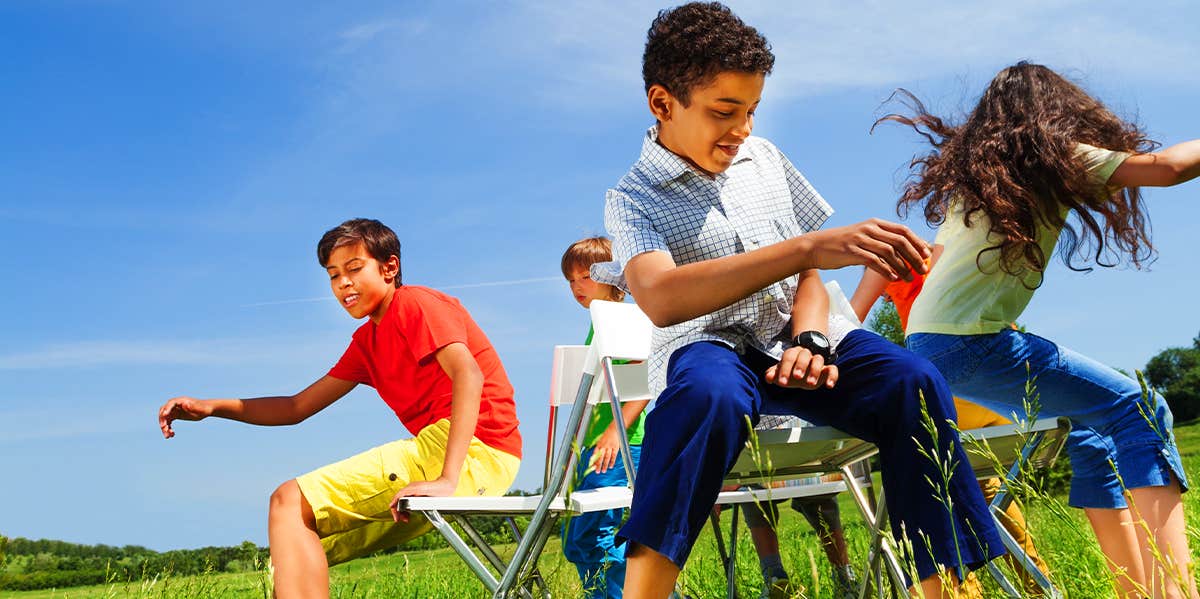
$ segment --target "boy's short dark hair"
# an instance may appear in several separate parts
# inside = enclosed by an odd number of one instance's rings
[[[349,220],[326,232],[318,243],[317,254],[320,265],[327,268],[330,255],[335,248],[361,242],[370,256],[381,263],[385,262],[393,255],[399,259],[401,255],[400,243],[394,231],[379,221],[372,219],[358,218]],[[394,283],[397,288],[402,286],[401,272],[398,268]]]
[[[685,106],[689,103],[690,92],[698,86],[708,83],[719,73],[733,71],[737,72],[770,74],[774,64],[774,56],[765,37],[754,28],[746,24],[727,7],[718,2],[693,2],[660,11],[649,29],[643,57],[643,75],[646,91],[656,84],[662,86]]]

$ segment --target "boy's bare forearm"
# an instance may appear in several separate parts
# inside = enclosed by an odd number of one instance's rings
[[[457,484],[478,421],[483,383],[482,374],[477,370],[473,373],[459,373],[453,380],[450,424],[441,478]]]
[[[811,247],[804,235],[749,252],[680,266],[669,265],[668,269],[656,269],[649,261],[671,260],[665,253],[650,253],[639,255],[630,261],[627,271],[631,291],[638,303],[656,325],[667,326],[680,323],[726,307],[774,283],[809,267]],[[651,272],[646,276],[639,276],[638,264],[645,264],[657,272]]]
[[[649,252],[633,257],[626,266],[627,280],[637,302],[656,325],[662,327],[680,323],[728,306],[779,280],[808,269],[835,269],[853,265],[863,265],[879,271],[891,280],[911,277],[910,270],[925,273],[924,259],[929,255],[928,244],[905,226],[876,219],[854,225],[812,232],[749,252],[678,266],[663,252]]]
[[[478,421],[484,380],[483,374],[476,360],[466,345],[460,342],[456,342],[439,349],[435,355],[439,364],[452,383],[452,400],[449,429],[442,471],[439,478],[456,486]]]
[[[809,270],[801,273],[793,302],[791,327],[793,336],[805,331],[818,331],[823,334],[827,334],[829,313],[829,299],[828,295],[817,270]]]
[[[274,396],[244,399],[220,399],[206,400],[212,403],[213,411],[212,415],[223,418],[256,425],[271,426],[290,425],[298,422],[292,402],[291,396]]]
[[[254,425],[271,426],[292,425],[303,421],[339,399],[355,387],[356,383],[339,379],[329,376],[324,376],[296,394],[289,396],[276,396],[245,399],[224,399],[210,400],[213,404],[213,415]]]

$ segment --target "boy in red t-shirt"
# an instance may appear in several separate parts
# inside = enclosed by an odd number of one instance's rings
[[[184,396],[171,399],[159,410],[159,424],[166,439],[174,436],[171,422],[216,416],[259,425],[296,424],[333,403],[360,383],[372,386],[415,437],[386,444],[283,483],[270,497],[269,538],[276,596],[328,596],[328,566],[404,542],[432,529],[428,522],[397,511],[397,501],[404,496],[499,495],[507,491],[519,468],[521,447],[512,389],[493,346],[458,301],[433,289],[401,285],[400,244],[394,232],[377,220],[353,219],[325,233],[318,245],[318,259],[330,276],[332,292],[352,318],[369,318],[354,334],[349,347],[330,372],[294,396],[200,400]]]

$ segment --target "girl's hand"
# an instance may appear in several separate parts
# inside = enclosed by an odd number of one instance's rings
[[[811,390],[823,387],[834,388],[838,378],[838,370],[836,365],[825,365],[823,356],[813,355],[808,349],[800,347],[791,347],[786,350],[778,364],[767,369],[765,376],[767,382],[781,387]]]
[[[161,431],[167,440],[175,435],[171,424],[175,420],[198,421],[212,415],[212,406],[206,401],[184,396],[171,399],[160,408],[158,415],[158,419]]]

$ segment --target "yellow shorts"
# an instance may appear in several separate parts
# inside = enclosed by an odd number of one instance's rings
[[[432,527],[425,519],[414,514],[408,523],[393,523],[389,506],[396,493],[410,482],[432,480],[441,475],[450,423],[448,419],[442,419],[421,430],[415,438],[391,442],[300,476],[296,480],[303,495],[312,508],[316,520],[317,530],[331,565],[394,546],[428,532]],[[463,466],[455,495],[502,495],[513,484],[521,459],[472,439]]]

